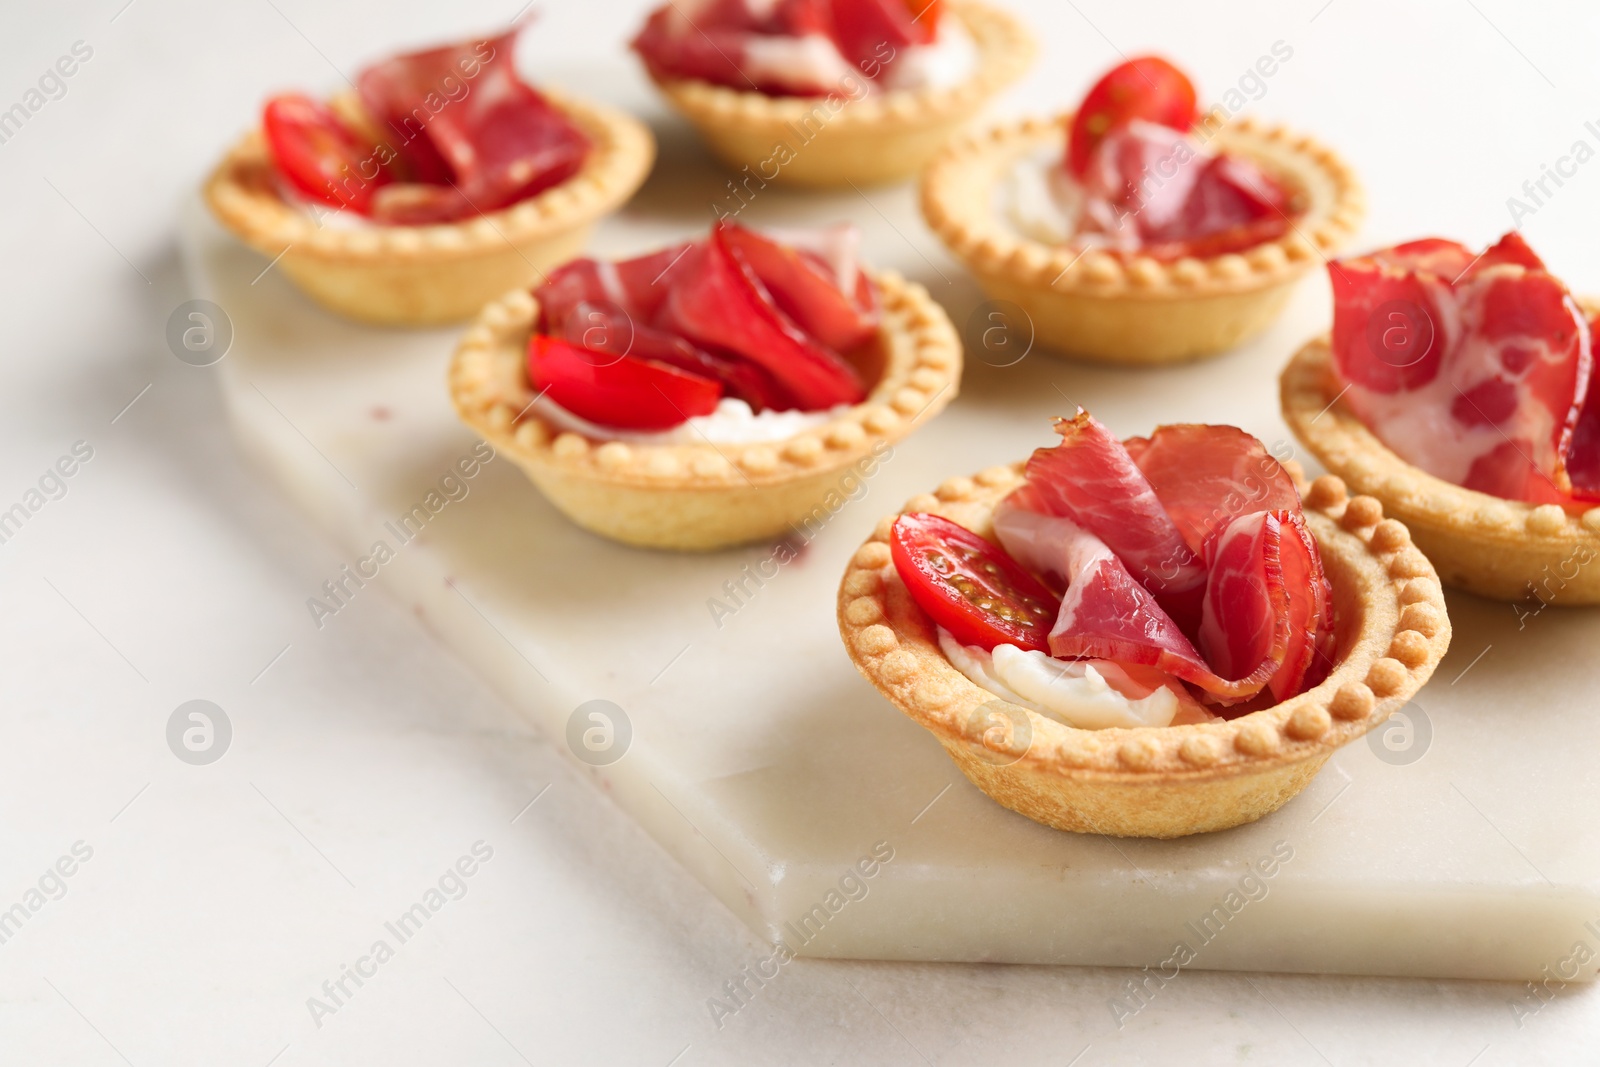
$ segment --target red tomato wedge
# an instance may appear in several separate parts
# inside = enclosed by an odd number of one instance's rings
[[[944,12],[944,0],[903,0],[912,15],[914,22],[921,26],[925,26],[926,40],[931,41],[937,38],[937,31]]]
[[[528,365],[530,383],[565,409],[586,420],[606,426],[639,431],[659,431],[679,425],[691,417],[714,412],[723,390],[718,381],[653,360],[592,350],[537,333],[530,338]]]
[[[1026,650],[1049,651],[1048,636],[1060,606],[1060,599],[998,547],[952,521],[932,514],[914,513],[900,516],[894,524],[890,538],[892,559],[913,600],[960,643],[990,650],[1003,643]]]
[[[373,147],[363,143],[329,107],[302,94],[285,94],[270,99],[263,111],[263,128],[274,163],[285,179],[304,195],[363,214],[369,213],[372,196],[378,187],[390,181],[390,176],[380,167]]]
[[[1077,110],[1068,139],[1067,164],[1071,173],[1080,178],[1086,173],[1095,149],[1107,133],[1135,119],[1142,119],[1186,132],[1193,126],[1196,116],[1196,90],[1185,74],[1169,62],[1158,57],[1148,56],[1132,59],[1112,69],[1091,88]]]
[[[723,386],[727,395],[743,400],[756,412],[769,409],[784,410],[794,407],[792,400],[761,366],[747,360],[706,351],[681,338],[647,325],[639,325],[617,305],[578,303],[557,334],[573,344],[591,351],[625,355],[664,364],[717,381]]]

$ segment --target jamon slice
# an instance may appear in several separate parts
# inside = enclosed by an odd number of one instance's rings
[[[1074,418],[1056,420],[1055,429],[1063,438],[1056,447],[1036,449],[1026,467],[1028,484],[1012,496],[1016,504],[1044,514],[1068,518],[1106,544],[1138,583],[1148,591],[1185,633],[1195,633],[1206,581],[1206,568],[1166,510],[1153,487],[1116,436],[1081,408]]]
[[[1054,574],[1068,583],[1048,644],[1052,655],[1063,659],[1108,659],[1123,665],[1153,668],[1198,687],[1219,703],[1234,703],[1255,697],[1267,683],[1277,663],[1237,680],[1221,677],[1204,659],[1187,636],[1103,541],[1065,517],[1041,515],[1008,499],[996,510],[995,533],[1012,557],[1036,572]]]
[[[657,317],[657,325],[706,347],[725,349],[763,366],[804,410],[818,410],[862,401],[866,391],[854,367],[813,339],[780,310],[744,256],[727,239],[725,227],[718,227],[705,247],[702,258],[675,281]]]
[[[1157,123],[1136,119],[1108,133],[1092,152],[1081,182],[1084,194],[1083,230],[1111,235],[1113,246],[1163,259],[1218,255],[1247,248],[1282,235],[1288,228],[1291,199],[1283,186],[1254,163],[1241,157],[1209,154],[1182,131]]]
[[[1403,459],[1449,482],[1502,497],[1533,502],[1571,502],[1566,459],[1590,379],[1593,360],[1586,322],[1563,285],[1546,271],[1518,235],[1510,234],[1476,260],[1452,242],[1429,240],[1329,265],[1336,300],[1332,345],[1335,370],[1349,387],[1344,399],[1370,429]]]
[[[615,263],[589,258],[573,260],[549,272],[544,282],[533,291],[540,307],[541,331],[558,332],[573,308],[582,303],[614,307],[643,325],[654,321],[675,279],[683,275],[685,266],[694,266],[694,243],[686,242],[654,253]]]
[[[817,253],[736,225],[727,225],[726,236],[730,245],[741,253],[781,311],[788,315],[798,326],[835,351],[847,351],[867,341],[876,331],[879,311],[870,280],[857,268],[853,245],[859,242],[859,230],[852,226],[835,227],[826,237],[847,247],[837,253],[834,265]]]
[[[816,96],[840,91],[840,79],[852,70],[831,36],[832,23],[829,0],[782,0],[775,4],[756,4],[738,0],[713,0],[709,3],[669,3],[653,12],[631,44],[655,77],[662,79],[696,79],[744,91],[755,91],[770,95]]]
[[[1331,593],[1315,543],[1297,512],[1262,511],[1234,519],[1216,536],[1198,644],[1212,668],[1224,676],[1264,682],[1277,703],[1298,694],[1326,677],[1332,632]]]
[[[395,57],[370,67],[357,77],[364,104],[379,122],[395,132],[398,150],[421,183],[455,188],[466,205],[461,214],[497,210],[569,179],[581,168],[591,145],[585,133],[516,74],[513,58],[517,29],[497,37]]]
[[[1326,576],[1316,543],[1298,511],[1276,513],[1280,525],[1279,558],[1288,597],[1288,641],[1284,662],[1268,683],[1274,698],[1280,702],[1321,683],[1332,668],[1334,625],[1331,586]]]
[[[1194,424],[1175,424],[1158,427],[1150,437],[1129,439],[1124,445],[1189,548],[1199,557],[1206,560],[1213,535],[1236,518],[1262,509],[1300,513],[1300,496],[1288,473],[1257,438],[1235,427]]]
[[[1584,402],[1570,442],[1566,459],[1566,470],[1571,483],[1573,497],[1585,501],[1600,501],[1600,371],[1591,374]],[[1600,316],[1589,321],[1591,355],[1600,340]]]

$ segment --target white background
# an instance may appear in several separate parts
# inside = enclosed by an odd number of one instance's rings
[[[11,106],[77,40],[94,55],[0,152],[1,509],[18,500],[75,441],[89,441],[95,456],[0,552],[0,909],[13,903],[79,839],[94,855],[0,952],[0,1061],[8,1064],[667,1063],[800,1062],[1084,1064],[1140,1062],[1527,1064],[1574,1049],[1600,1023],[1600,998],[1574,987],[1517,1025],[1517,984],[1187,974],[1119,1032],[1106,1003],[1129,975],[1114,970],[797,961],[718,1031],[704,1001],[766,949],[379,590],[363,596],[321,633],[307,626],[303,601],[345,558],[238,457],[209,374],[172,358],[162,336],[167,314],[187,296],[174,247],[174,219],[209,165],[274,89],[323,88],[386,52],[495,28],[515,14],[515,3],[329,5],[301,0],[115,0],[73,5],[10,5],[0,19],[0,109]],[[1594,8],[1471,0],[1203,5],[1012,0],[1041,33],[1043,59],[1000,109],[1036,112],[1068,106],[1118,54],[1160,49],[1181,61],[1213,100],[1278,39],[1295,52],[1250,111],[1312,131],[1347,154],[1369,186],[1368,245],[1436,233],[1481,245],[1511,225],[1505,200],[1581,138],[1600,149],[1600,17]],[[550,60],[553,79],[598,86],[639,75],[619,56],[646,4],[619,0],[550,0],[528,46]],[[478,839],[495,853],[455,901],[319,1029],[305,1004]],[[1526,223],[1523,232],[1577,291],[1600,292],[1600,162],[1590,162]],[[163,734],[174,707],[199,696],[225,707],[236,734],[223,761],[196,769],[173,758]]]

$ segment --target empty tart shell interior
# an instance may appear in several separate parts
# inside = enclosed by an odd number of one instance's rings
[[[1504,499],[1458,486],[1422,471],[1390,451],[1342,400],[1326,336],[1305,344],[1280,375],[1280,396],[1285,419],[1297,437],[1326,467],[1356,491],[1378,497],[1387,512],[1402,519],[1447,584],[1495,599],[1544,604],[1586,605],[1600,603],[1600,507],[1574,514],[1555,504],[1540,505]],[[1584,310],[1591,315],[1597,308],[1590,302]]]
[[[892,452],[893,444],[936,415],[957,394],[962,362],[961,342],[947,315],[922,287],[891,273],[874,274],[883,314],[877,338],[852,356],[871,387],[866,399],[823,424],[776,442],[637,444],[591,438],[553,426],[530,407],[535,397],[526,369],[527,343],[537,315],[536,301],[526,289],[513,292],[487,306],[456,348],[448,375],[457,415],[501,453],[512,458],[551,502],[577,524],[611,539],[645,547],[702,550],[801,533],[832,515],[834,495],[851,491],[850,477],[867,478]]]
[[[1136,837],[1170,838],[1231,827],[1262,818],[1299,793],[1338,747],[1358,738],[1398,709],[1428,680],[1448,647],[1451,631],[1437,575],[1399,521],[1385,518],[1376,499],[1348,496],[1340,480],[1324,476],[1306,490],[1306,521],[1320,548],[1338,612],[1336,664],[1323,684],[1277,705],[1227,721],[1155,728],[1077,729],[1001,700],[957,672],[939,649],[935,624],[913,601],[892,563],[888,539],[894,517],[885,518],[853,557],[838,592],[838,624],[849,655],[863,675],[902,712],[932,732],[967,778],[1000,804],[1055,829]],[[936,494],[913,498],[904,510],[939,514],[990,538],[994,508],[1022,480],[1020,464],[947,481]]]
[[[1264,329],[1280,313],[1296,281],[1348,241],[1364,217],[1365,196],[1353,172],[1332,149],[1284,127],[1241,118],[1214,126],[1207,147],[1249,158],[1282,182],[1302,209],[1285,235],[1238,253],[1170,261],[1044,243],[1027,236],[1005,214],[1001,185],[1021,161],[1064,146],[1072,114],[1049,119],[1027,119],[956,137],[929,167],[921,180],[921,208],[926,222],[950,250],[969,267],[990,299],[1014,302],[1032,319],[1039,342],[1065,355],[1107,363],[1156,364],[1187,360],[1224,351]]]

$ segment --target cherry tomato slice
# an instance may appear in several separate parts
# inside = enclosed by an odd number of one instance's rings
[[[1112,69],[1092,87],[1077,110],[1068,140],[1067,165],[1072,174],[1081,178],[1086,172],[1095,148],[1112,129],[1139,118],[1187,132],[1193,125],[1196,117],[1196,94],[1194,86],[1183,72],[1164,59],[1148,55],[1130,60]]]
[[[270,99],[263,110],[263,129],[275,164],[285,179],[306,196],[368,215],[374,192],[391,178],[380,166],[374,147],[363,143],[329,107],[302,94],[285,94]]]
[[[661,431],[681,424],[691,417],[713,413],[723,392],[720,382],[653,360],[592,350],[541,334],[534,334],[529,343],[528,368],[531,384],[574,415],[603,426],[642,431]]]
[[[1000,548],[946,518],[924,512],[901,515],[893,525],[890,541],[893,561],[914,602],[963,644],[989,649],[1008,643],[1022,649],[1048,652],[1048,635],[1060,609],[1060,599]]]
[[[937,39],[937,33],[944,11],[944,0],[902,0],[910,11],[914,22],[919,28],[922,35],[920,39],[921,43],[930,43]]]

